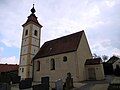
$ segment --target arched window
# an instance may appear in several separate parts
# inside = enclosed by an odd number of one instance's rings
[[[65,55],[63,58],[64,63],[65,62],[67,61],[67,57]]]
[[[40,71],[40,61],[37,61],[37,71]]]
[[[37,36],[37,30],[35,30],[34,33],[35,36]]]
[[[28,30],[25,31],[25,36],[28,35]]]
[[[51,59],[51,70],[55,70],[55,60],[53,59]]]

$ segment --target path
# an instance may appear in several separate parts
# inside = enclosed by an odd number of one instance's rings
[[[86,85],[80,87],[73,90],[107,90],[107,88],[109,84],[109,82],[111,82],[113,78],[113,76],[106,76],[106,79],[105,80],[95,81],[84,81],[80,83],[86,83]]]

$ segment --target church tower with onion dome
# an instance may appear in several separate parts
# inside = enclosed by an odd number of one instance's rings
[[[40,47],[40,43],[41,31],[42,25],[39,23],[35,14],[36,10],[34,9],[34,5],[33,3],[33,8],[31,9],[31,13],[26,22],[22,25],[23,27],[22,41],[21,44],[20,60],[19,65],[19,76],[21,76],[21,79],[32,78],[32,59],[38,51]]]

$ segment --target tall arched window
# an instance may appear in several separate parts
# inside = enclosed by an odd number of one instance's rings
[[[28,30],[25,31],[25,36],[28,35]]]
[[[38,33],[37,34],[37,30],[36,31],[35,29],[34,34],[36,37]]]
[[[65,62],[67,61],[67,57],[65,55],[63,58],[64,63]]]
[[[51,70],[55,70],[55,60],[53,59],[51,59]]]
[[[40,71],[40,61],[37,61],[37,71]]]

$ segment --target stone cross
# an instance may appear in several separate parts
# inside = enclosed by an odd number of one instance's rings
[[[69,73],[71,72],[67,73],[67,76],[65,84],[67,84],[65,86],[65,90],[69,90],[73,88],[74,88],[73,83],[73,78],[71,78],[71,73]]]

